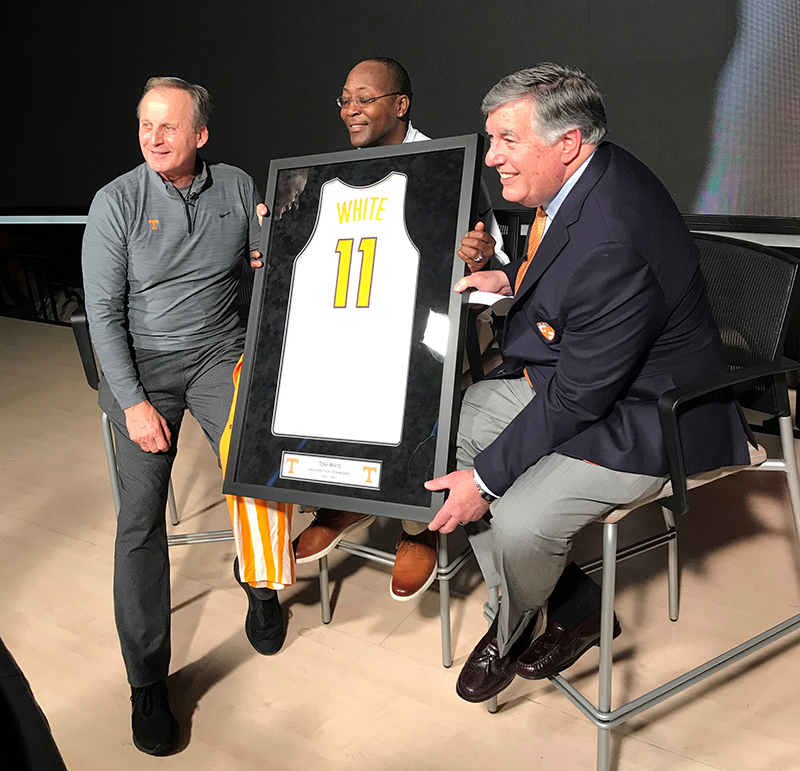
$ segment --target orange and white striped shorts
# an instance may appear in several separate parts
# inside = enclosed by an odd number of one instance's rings
[[[294,556],[291,541],[291,524],[296,505],[239,496],[226,495],[235,541],[241,580],[257,588],[283,589],[295,582]],[[233,372],[234,394],[228,421],[220,441],[219,451],[223,474],[227,464],[233,420],[236,406],[242,361],[241,356]]]

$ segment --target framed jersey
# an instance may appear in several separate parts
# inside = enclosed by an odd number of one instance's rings
[[[264,221],[261,244],[265,265],[256,274],[224,488],[225,493],[430,522],[442,503],[443,494],[427,492],[422,483],[453,469],[466,300],[451,290],[465,270],[455,251],[475,220],[482,146],[479,135],[468,136],[272,161],[265,200],[273,215]]]

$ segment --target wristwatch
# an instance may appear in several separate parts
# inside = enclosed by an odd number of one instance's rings
[[[473,469],[473,479],[479,494],[482,499],[488,503],[492,503],[498,499],[498,498],[491,493],[484,487],[482,485]]]

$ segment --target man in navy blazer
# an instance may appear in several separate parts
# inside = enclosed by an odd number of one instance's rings
[[[504,198],[538,210],[525,258],[500,270],[478,272],[459,281],[455,291],[474,289],[515,295],[504,326],[503,366],[465,393],[458,440],[459,470],[425,485],[431,490],[450,489],[448,500],[429,527],[447,533],[464,524],[488,584],[503,587],[499,615],[466,663],[456,688],[469,702],[486,700],[507,686],[516,674],[544,678],[571,664],[599,639],[599,612],[572,631],[547,618],[547,600],[565,568],[573,535],[601,515],[659,490],[668,472],[657,411],[658,396],[675,386],[723,371],[722,346],[706,297],[696,247],[665,187],[642,163],[620,147],[604,142],[606,122],[602,97],[595,84],[579,69],[544,63],[502,79],[485,97],[482,108],[491,145],[485,162],[499,172]],[[733,402],[708,402],[687,410],[680,419],[688,474],[748,462],[747,439],[738,409]]]

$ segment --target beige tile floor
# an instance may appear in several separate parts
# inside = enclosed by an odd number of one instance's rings
[[[279,655],[265,659],[250,649],[242,629],[247,600],[231,578],[232,543],[173,548],[173,701],[187,739],[181,751],[169,758],[150,758],[136,751],[130,740],[128,695],[113,623],[110,589],[114,522],[94,393],[85,384],[70,330],[0,317],[0,633],[27,675],[71,771],[150,769],[309,771],[439,769],[577,770],[595,768],[595,729],[549,684],[516,680],[502,696],[498,715],[460,701],[453,691],[459,667],[485,628],[480,611],[486,593],[473,562],[456,578],[452,612],[455,665],[446,671],[440,663],[438,596],[434,586],[419,602],[397,603],[388,596],[388,570],[338,552],[330,562],[335,615],[330,626],[321,625],[315,566],[300,566],[297,585],[281,594],[290,618],[287,643]],[[673,625],[666,617],[665,555],[655,552],[621,566],[617,609],[625,631],[615,645],[615,703],[636,695],[795,613],[800,606],[800,565],[781,474],[749,471],[692,494],[693,512],[679,520],[683,570],[681,621]],[[614,754],[619,771],[677,771],[706,769],[780,771],[800,768],[800,638],[797,634],[614,731]],[[183,532],[227,527],[216,463],[197,425],[187,420],[174,476]],[[572,680],[593,698],[596,687],[596,652],[591,652],[569,671]],[[623,524],[626,539],[634,540],[658,525],[657,508]],[[599,528],[591,528],[576,545],[576,556],[585,559],[599,552]],[[369,542],[390,548],[398,525],[383,521],[373,526]]]

